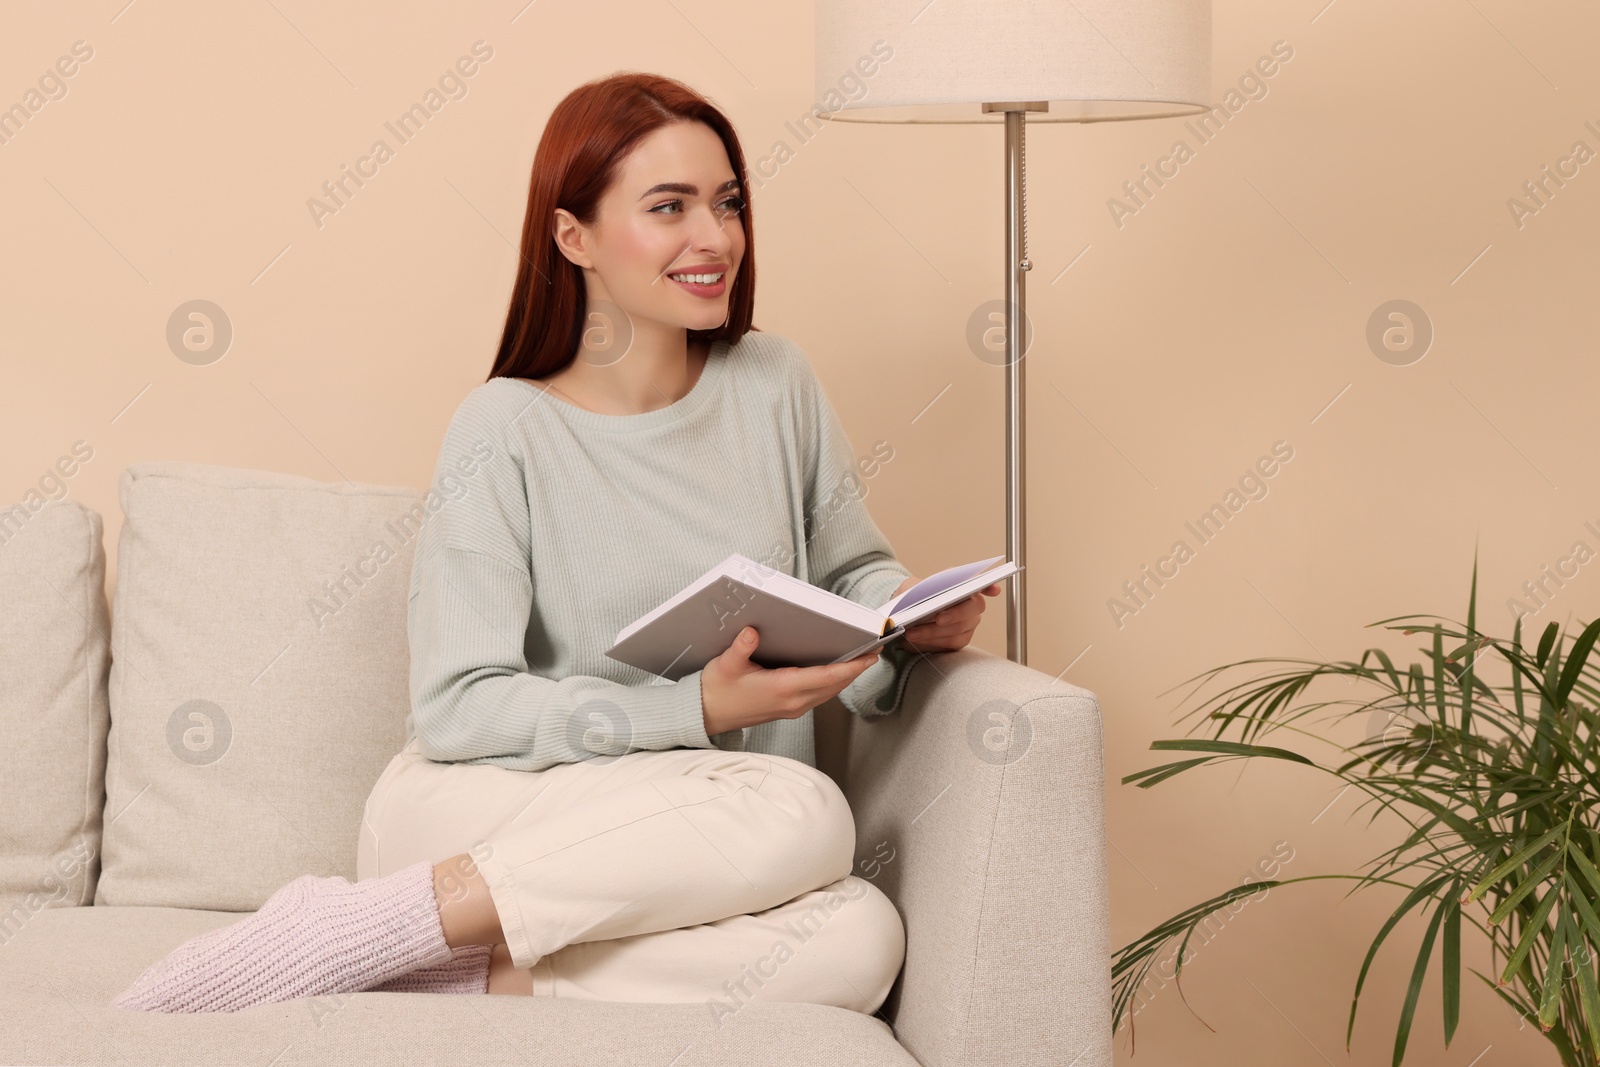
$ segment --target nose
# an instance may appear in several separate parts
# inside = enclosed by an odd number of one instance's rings
[[[742,216],[737,214],[724,214],[713,204],[697,213],[693,237],[696,247],[706,250],[726,259],[738,238],[742,236]]]

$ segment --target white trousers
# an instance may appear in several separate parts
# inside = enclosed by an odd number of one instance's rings
[[[611,1001],[705,1003],[719,1018],[753,1001],[798,1001],[838,1006],[870,1014],[882,1005],[905,957],[904,928],[895,906],[874,884],[851,873],[856,828],[846,798],[828,775],[791,758],[715,749],[648,751],[559,765],[534,773],[486,765],[431,762],[411,744],[391,761],[368,797],[358,845],[357,878],[383,876],[423,859],[434,863],[468,854],[488,884],[514,966],[532,971],[534,995]]]

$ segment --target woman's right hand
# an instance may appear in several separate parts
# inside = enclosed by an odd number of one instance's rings
[[[840,693],[879,658],[878,650],[841,663],[804,667],[765,668],[749,661],[760,640],[754,627],[745,626],[725,652],[708,662],[702,670],[701,691],[705,728],[708,736],[781,718],[794,719]]]

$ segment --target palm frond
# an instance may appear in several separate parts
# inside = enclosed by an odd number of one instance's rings
[[[1151,750],[1191,754],[1187,758],[1134,772],[1121,780],[1147,789],[1201,767],[1243,759],[1274,759],[1332,775],[1361,796],[1352,817],[1396,816],[1399,841],[1379,851],[1358,872],[1318,874],[1237,886],[1185,910],[1121,949],[1113,956],[1114,1028],[1129,1016],[1159,956],[1177,944],[1172,980],[1181,972],[1192,936],[1216,913],[1268,888],[1324,879],[1348,880],[1351,893],[1387,886],[1405,892],[1370,944],[1356,981],[1347,1026],[1348,1047],[1367,975],[1380,949],[1407,914],[1427,915],[1396,1027],[1392,1063],[1399,1067],[1409,1040],[1423,981],[1439,942],[1445,1043],[1449,1044],[1460,1019],[1463,923],[1488,942],[1496,980],[1472,971],[1525,1017],[1536,1021],[1569,1067],[1600,1062],[1600,905],[1600,654],[1600,619],[1569,633],[1550,622],[1530,650],[1518,618],[1508,639],[1480,632],[1477,614],[1477,562],[1475,557],[1465,624],[1437,615],[1398,615],[1369,625],[1424,639],[1416,660],[1402,667],[1383,648],[1369,648],[1353,661],[1257,658],[1227,663],[1186,680],[1190,737],[1153,742]],[[1304,739],[1340,754],[1328,764],[1280,743],[1263,744],[1269,734]],[[1347,740],[1352,719],[1366,723],[1361,742]]]

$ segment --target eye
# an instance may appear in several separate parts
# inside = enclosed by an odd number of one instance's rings
[[[661,203],[650,209],[650,213],[667,214],[677,214],[681,213],[682,200],[674,199]],[[746,205],[743,199],[735,195],[724,199],[718,206],[722,211],[730,213],[737,213],[743,210]],[[661,209],[670,207],[678,208],[678,210],[668,212]]]

